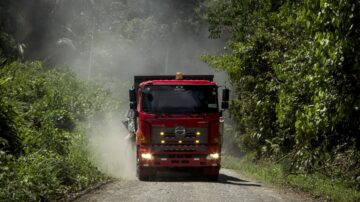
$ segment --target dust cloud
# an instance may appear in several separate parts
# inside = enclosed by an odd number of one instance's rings
[[[121,123],[122,117],[119,116],[119,114],[112,113],[108,113],[101,117],[97,117],[97,120],[92,120],[88,133],[88,140],[89,142],[88,149],[90,153],[93,158],[96,165],[101,171],[113,177],[130,180],[135,179],[136,175],[136,156],[135,151],[134,144],[125,138],[128,133],[124,126]]]
[[[119,101],[127,105],[122,110],[127,112],[128,104],[128,89],[132,87],[133,75],[175,75],[179,70],[185,74],[215,74],[215,81],[220,85],[224,85],[227,79],[225,72],[216,72],[199,58],[204,54],[219,55],[224,52],[225,39],[209,39],[208,24],[197,12],[204,11],[209,1],[179,0],[107,0],[51,1],[47,8],[48,16],[44,16],[37,11],[45,8],[39,7],[36,0],[13,1],[14,7],[23,7],[22,11],[29,28],[26,32],[20,32],[25,40],[30,37],[33,43],[28,43],[28,49],[25,53],[25,57],[44,60],[49,66],[67,66],[77,73],[82,80],[99,82],[111,92],[119,97]],[[136,170],[135,165],[135,153],[132,145],[125,139],[127,132],[120,122],[126,118],[119,113],[98,116],[90,120],[88,136],[89,136],[89,150],[100,170],[115,177],[130,179],[134,178]],[[42,32],[30,34],[32,26],[38,26],[38,19],[43,19],[40,24]],[[42,5],[48,1],[42,1]]]
[[[124,104],[128,102],[128,90],[132,85],[134,75],[158,75],[175,74],[178,70],[186,74],[215,74],[215,81],[222,85],[226,79],[226,73],[216,71],[200,60],[201,56],[205,54],[220,54],[223,50],[223,41],[210,39],[207,24],[201,23],[195,27],[190,27],[183,22],[191,19],[188,18],[191,13],[185,14],[190,10],[179,11],[177,7],[181,1],[138,0],[122,1],[113,1],[113,10],[109,10],[109,5],[98,0],[88,5],[94,9],[89,12],[78,6],[77,11],[89,15],[90,21],[86,40],[82,50],[72,58],[68,56],[63,59],[83,79],[101,82],[114,93],[119,94]],[[136,160],[134,148],[125,138],[128,133],[121,123],[125,118],[121,112],[116,115],[108,114],[104,117],[96,117],[97,121],[92,121],[89,132],[89,148],[96,164],[100,170],[114,177],[125,179],[134,179],[136,171]],[[69,22],[67,26],[70,30],[77,30],[76,25]],[[128,104],[122,110],[127,111]],[[102,14],[101,8],[107,12]],[[74,37],[74,45],[78,44]]]
[[[178,11],[178,4],[182,1],[137,0],[127,1],[121,0],[114,4],[115,12],[108,10],[107,4],[96,1],[91,6],[104,9],[108,11],[105,16],[93,15],[88,32],[88,39],[84,51],[68,61],[70,66],[84,79],[99,81],[109,88],[114,93],[119,94],[124,104],[128,102],[128,90],[132,85],[134,75],[170,75],[180,71],[186,74],[215,74],[215,80],[219,85],[223,85],[226,79],[226,73],[216,71],[200,60],[201,56],[205,54],[222,54],[224,44],[222,40],[209,39],[208,25],[202,22],[194,28],[183,22],[192,19],[188,18],[191,13],[185,14],[190,10]],[[120,122],[126,118],[118,115],[108,114],[104,117],[97,117],[99,123],[92,123],[89,132],[89,144],[90,150],[99,169],[112,176],[124,179],[134,179],[136,171],[136,160],[134,146],[126,140],[127,131]],[[68,27],[75,30],[71,22]],[[122,110],[127,112],[127,106]],[[110,17],[113,15],[118,17]]]

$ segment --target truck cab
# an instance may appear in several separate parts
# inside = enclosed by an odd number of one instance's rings
[[[220,166],[223,123],[222,111],[218,99],[218,86],[213,80],[213,75],[191,75],[183,76],[180,72],[175,76],[134,76],[134,87],[129,91],[131,116],[128,122],[129,130],[135,138],[134,143],[136,146],[137,177],[141,180],[148,180],[155,176],[158,170],[164,168],[187,168],[191,172],[196,171],[204,175],[210,180],[216,181],[218,177]],[[229,90],[224,88],[223,92],[222,109],[228,109]]]

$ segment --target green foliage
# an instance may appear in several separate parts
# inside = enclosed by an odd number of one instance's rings
[[[24,63],[14,62],[0,68],[0,89],[1,93],[0,104],[0,129],[1,133],[0,150],[0,188],[0,199],[8,201],[48,201],[56,200],[68,193],[82,189],[105,178],[92,164],[86,150],[85,124],[87,119],[93,116],[117,109],[119,103],[115,102],[110,93],[93,84],[87,84],[80,82],[72,72],[66,69],[61,70],[56,68],[48,70],[39,62],[32,62]]]
[[[276,130],[277,126],[276,117],[276,106],[279,82],[273,68],[283,56],[283,38],[276,32],[271,32],[276,28],[266,25],[272,22],[265,22],[264,17],[271,18],[272,9],[276,9],[269,2],[261,4],[254,1],[239,2],[231,1],[218,1],[219,6],[214,5],[209,14],[210,22],[213,22],[211,29],[214,37],[221,33],[220,27],[231,30],[233,35],[229,45],[232,51],[231,53],[218,57],[204,57],[204,60],[213,66],[227,71],[237,97],[232,103],[231,116],[236,120],[238,128],[241,134],[242,144],[244,149],[249,151],[256,150],[259,155],[269,148],[263,147],[269,140],[276,136]],[[222,8],[220,22],[217,17],[220,11],[218,7]]]
[[[254,155],[248,154],[241,159],[229,156],[225,156],[222,160],[224,167],[236,170],[242,174],[249,177],[254,178],[263,182],[282,187],[289,188],[292,190],[308,192],[319,200],[322,201],[322,199],[330,201],[359,201],[360,197],[360,192],[349,185],[349,183],[344,182],[341,178],[335,177],[330,178],[327,176],[320,173],[306,174],[308,173],[300,173],[297,175],[288,175],[283,170],[279,164],[275,164],[267,161],[261,161],[253,162]]]
[[[230,113],[239,131],[237,136],[245,150],[257,152],[256,158],[268,157],[283,163],[283,169],[289,173],[295,173],[299,171],[320,172],[326,175],[340,176],[350,182],[358,189],[360,188],[360,163],[359,159],[360,149],[359,127],[360,123],[359,105],[360,101],[359,87],[360,67],[359,63],[360,55],[357,49],[360,44],[360,31],[359,27],[360,9],[360,1],[337,1],[333,0],[319,1],[259,1],[253,0],[241,1],[222,0],[215,1],[208,11],[211,35],[217,37],[224,33],[232,33],[229,42],[230,52],[220,56],[204,56],[204,60],[216,68],[224,70],[228,73],[236,96],[232,104]]]

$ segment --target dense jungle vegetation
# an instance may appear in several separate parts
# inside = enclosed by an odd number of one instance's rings
[[[93,164],[86,148],[86,133],[89,118],[119,109],[120,101],[126,99],[127,84],[132,75],[139,72],[146,74],[157,72],[168,73],[166,67],[196,64],[193,60],[186,60],[195,48],[179,39],[187,39],[189,44],[202,43],[208,45],[211,41],[201,41],[198,36],[210,31],[209,36],[215,45],[197,52],[208,54],[201,59],[218,70],[227,72],[232,88],[232,100],[230,115],[234,125],[232,131],[242,150],[254,155],[254,161],[268,161],[280,164],[283,171],[289,175],[301,173],[320,173],[325,176],[342,180],[355,189],[360,190],[360,53],[357,48],[360,44],[360,0],[303,0],[299,1],[283,0],[170,0],[111,0],[107,1],[93,0],[0,0],[0,201],[53,201],[107,178]],[[227,41],[226,47],[219,50],[218,38]],[[202,74],[201,69],[193,71]]]
[[[343,1],[333,0],[309,1],[311,0],[293,1],[288,0],[276,1],[270,0],[266,1],[250,0],[239,1],[231,0],[218,0],[208,9],[208,17],[212,38],[230,34],[231,38],[228,42],[229,52],[218,56],[205,56],[204,60],[216,68],[227,71],[234,91],[234,97],[231,109],[231,116],[236,125],[234,132],[242,148],[249,152],[254,152],[256,160],[267,160],[281,164],[283,169],[287,174],[308,173],[321,173],[330,178],[340,178],[348,182],[348,186],[360,190],[360,54],[358,50],[360,43],[360,2],[356,0]]]
[[[85,121],[95,115],[116,108],[116,103],[110,96],[108,92],[95,85],[91,85],[80,82],[76,76],[71,71],[64,69],[47,69],[39,62],[12,62],[1,67],[0,72],[1,77],[0,84],[0,130],[1,134],[0,143],[0,172],[0,197],[1,201],[42,201],[55,200],[67,193],[80,190],[96,182],[106,179],[106,176],[98,171],[87,154],[86,145],[86,128]]]

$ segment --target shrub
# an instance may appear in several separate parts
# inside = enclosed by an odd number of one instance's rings
[[[0,67],[0,130],[2,135],[0,139],[0,201],[51,201],[56,200],[68,193],[83,189],[91,184],[106,179],[105,175],[98,171],[87,154],[85,146],[86,142],[85,125],[88,118],[107,111],[116,109],[119,105],[111,96],[108,91],[104,90],[97,84],[81,82],[70,70],[56,68],[50,69],[44,68],[41,62],[14,62]]]

